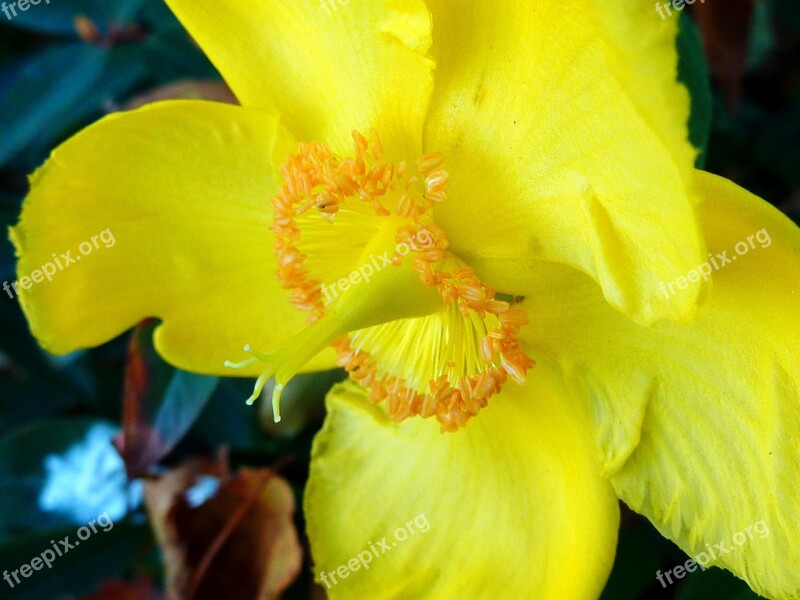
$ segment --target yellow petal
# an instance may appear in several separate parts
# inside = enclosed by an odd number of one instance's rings
[[[800,598],[800,545],[800,518],[796,509],[800,504],[800,448],[800,230],[774,208],[726,180],[699,172],[698,181],[706,201],[702,209],[702,222],[718,271],[708,259],[714,286],[691,326],[664,322],[649,328],[637,326],[605,304],[592,281],[563,271],[540,274],[539,293],[526,304],[535,324],[538,346],[559,361],[572,389],[588,398],[594,414],[599,442],[605,458],[605,469],[621,498],[694,558],[720,544],[732,549],[713,562],[746,580],[756,592],[770,598]]]
[[[328,397],[328,418],[314,445],[310,478],[305,497],[305,510],[315,563],[315,574],[332,599],[479,598],[598,598],[614,560],[619,513],[617,499],[594,463],[587,415],[576,412],[558,378],[541,366],[526,386],[496,395],[485,410],[458,433],[440,434],[435,423],[414,418],[398,425],[390,422],[383,410],[367,402],[365,390],[350,382],[335,388]],[[376,548],[366,569],[358,562],[359,555],[367,562],[372,545]],[[389,549],[382,555],[380,541],[385,541]]]
[[[243,105],[273,109],[281,115],[282,121],[300,140],[326,140],[337,152],[346,152],[351,148],[351,130],[369,131],[373,127],[379,130],[388,153],[407,159],[417,156],[421,145],[421,132],[430,94],[433,64],[425,55],[430,45],[430,15],[421,0],[349,0],[263,0],[256,2],[212,2],[208,0],[168,0],[168,4],[217,67]]]
[[[31,191],[24,204],[20,223],[10,231],[19,257],[18,270],[22,303],[34,334],[46,349],[59,354],[104,343],[148,316],[164,320],[156,335],[157,350],[170,362],[185,369],[207,373],[243,375],[223,367],[224,360],[240,358],[245,342],[264,348],[282,341],[303,327],[305,315],[292,308],[276,280],[270,202],[277,189],[275,168],[292,141],[279,131],[277,119],[259,111],[208,102],[180,101],[155,104],[133,112],[111,115],[67,141],[32,178]],[[51,279],[35,283],[21,278],[43,269],[56,270]],[[333,363],[329,360],[309,365],[309,369]],[[75,262],[68,264],[62,253],[68,253]]]
[[[537,2],[535,9],[522,2],[474,1],[467,5],[446,0],[430,0],[434,24],[434,57],[437,61],[436,85],[425,137],[426,150],[442,150],[448,157],[450,199],[437,208],[437,218],[447,231],[454,251],[466,260],[471,254],[495,258],[527,254],[578,268],[599,282],[609,303],[647,324],[661,318],[684,319],[692,314],[699,288],[675,301],[663,299],[657,284],[686,272],[704,256],[694,208],[696,201],[691,168],[696,154],[688,141],[689,96],[676,80],[677,58],[675,50],[676,20],[660,20],[653,9],[622,3],[609,9],[606,3],[583,0],[567,3],[550,0]]]

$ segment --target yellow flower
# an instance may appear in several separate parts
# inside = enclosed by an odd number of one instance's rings
[[[687,141],[688,93],[676,82],[675,19],[659,20],[648,6],[625,2],[354,0],[336,6],[311,0],[238,2],[169,0],[169,4],[233,88],[243,108],[202,102],[165,102],[104,119],[61,146],[33,178],[20,223],[12,231],[24,275],[106,228],[119,243],[19,295],[33,331],[46,349],[59,353],[104,342],[147,316],[163,319],[155,340],[160,353],[179,368],[228,375],[227,360],[240,360],[238,375],[275,376],[279,387],[297,372],[344,364],[356,379],[329,394],[329,417],[315,447],[305,506],[318,577],[333,598],[597,598],[614,560],[620,497],[693,557],[722,542],[713,560],[770,598],[800,598],[799,502],[800,232],[770,206],[725,180],[692,169],[695,151]],[[735,544],[735,534],[763,521],[770,534]],[[421,514],[431,530],[400,540],[398,529],[418,523]],[[369,565],[352,560],[375,545]]]

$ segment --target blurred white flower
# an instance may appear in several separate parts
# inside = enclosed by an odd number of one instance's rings
[[[139,505],[142,498],[142,486],[140,481],[127,482],[123,461],[112,444],[112,439],[120,429],[108,423],[98,423],[90,428],[83,439],[61,454],[52,454],[45,457],[44,462],[46,480],[39,498],[39,505],[42,510],[60,514],[78,523],[83,524],[106,512],[115,521],[125,516],[129,509]]]

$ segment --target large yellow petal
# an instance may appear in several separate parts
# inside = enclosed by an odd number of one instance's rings
[[[688,142],[689,95],[677,82],[676,19],[660,20],[651,5],[579,1],[502,2],[479,0],[465,4],[446,0],[429,0],[434,22],[433,55],[437,62],[436,85],[425,135],[425,149],[445,151],[451,176],[450,199],[439,207],[436,217],[447,230],[454,250],[465,258],[476,254],[487,257],[530,255],[576,267],[599,282],[609,303],[647,324],[660,318],[685,319],[693,313],[700,285],[692,283],[693,293],[668,301],[659,293],[658,282],[679,276],[697,264],[704,253],[694,208],[696,201],[692,171],[696,152]]]
[[[431,90],[433,62],[424,57],[431,43],[430,16],[422,0],[260,0],[256,2],[221,2],[206,0],[167,0],[168,4],[214,63],[244,106],[272,108],[281,115],[283,123],[301,140],[316,139],[329,142],[337,152],[348,152],[352,146],[350,134],[354,128],[366,133],[373,127],[378,129],[388,153],[411,160],[419,154],[422,128]]]
[[[157,350],[172,363],[188,370],[220,374],[246,374],[223,368],[225,359],[239,359],[245,342],[262,349],[282,341],[303,327],[305,315],[293,309],[277,282],[271,230],[271,198],[277,191],[276,165],[294,142],[279,130],[277,118],[258,111],[214,103],[177,101],[152,105],[136,111],[111,115],[67,141],[33,177],[19,224],[10,231],[19,256],[20,298],[34,335],[49,350],[59,354],[105,342],[148,316],[164,320],[156,335]],[[56,274],[39,282],[21,279],[41,270],[51,263]],[[70,265],[60,254],[67,253],[76,261]],[[329,359],[310,368],[332,363]]]
[[[317,576],[333,600],[356,598],[385,599],[598,598],[614,560],[619,513],[616,496],[594,462],[587,414],[578,412],[558,378],[541,366],[523,389],[511,385],[459,433],[442,434],[430,420],[411,419],[399,424],[389,422],[383,410],[367,403],[365,390],[349,382],[329,393],[327,422],[314,443],[310,478],[305,497],[305,509]],[[361,552],[366,562],[372,544],[378,550],[368,567],[350,571]],[[400,529],[410,526],[415,533],[403,541]],[[379,540],[385,540],[389,550],[383,556]]]
[[[800,230],[774,208],[724,179],[699,172],[698,180],[705,199],[701,218],[718,271],[709,263],[714,285],[691,326],[663,322],[649,328],[640,327],[606,305],[592,280],[564,270],[537,270],[539,292],[524,304],[532,316],[531,338],[559,362],[572,389],[590,401],[607,473],[623,501],[652,520],[658,529],[694,557],[721,543],[731,550],[712,562],[735,573],[766,598],[800,598],[800,545],[800,487],[800,278]],[[765,528],[770,533],[762,538],[758,531]]]

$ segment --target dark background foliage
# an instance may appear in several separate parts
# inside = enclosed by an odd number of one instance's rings
[[[160,584],[164,566],[142,502],[140,480],[126,481],[126,474],[145,477],[195,456],[211,456],[226,447],[232,466],[272,467],[277,463],[300,501],[307,474],[311,439],[323,420],[322,397],[332,382],[343,376],[336,372],[300,378],[286,393],[302,399],[294,406],[295,422],[277,432],[258,411],[243,404],[252,382],[198,377],[173,370],[153,353],[148,334],[151,323],[106,345],[62,357],[48,356],[32,338],[16,301],[0,293],[0,569],[15,569],[104,510],[114,517],[115,528],[89,541],[12,590],[0,579],[0,597],[38,599],[84,597],[111,578]],[[26,178],[59,142],[105,114],[157,96],[224,97],[224,90],[211,84],[220,78],[160,0],[56,0],[33,7],[10,21],[0,12],[0,228],[15,223],[27,188]],[[693,92],[692,141],[704,150],[697,161],[710,171],[725,175],[778,206],[797,222],[800,218],[800,10],[797,0],[717,1],[716,12],[681,16],[681,78]],[[669,570],[688,558],[640,517],[625,510],[617,562],[603,599],[674,598],[681,600],[756,597],[743,583],[717,568],[694,573],[665,590],[655,581],[656,570]],[[16,280],[13,248],[0,238],[0,282]],[[289,598],[313,597],[306,546],[306,563],[299,579],[284,595]],[[111,443],[125,422],[123,461]],[[128,408],[138,408],[136,417],[123,413],[123,395]],[[709,85],[708,56],[715,76]],[[297,512],[296,525],[303,532],[302,515]],[[698,21],[707,42],[704,53]],[[124,597],[151,598],[145,593]]]

